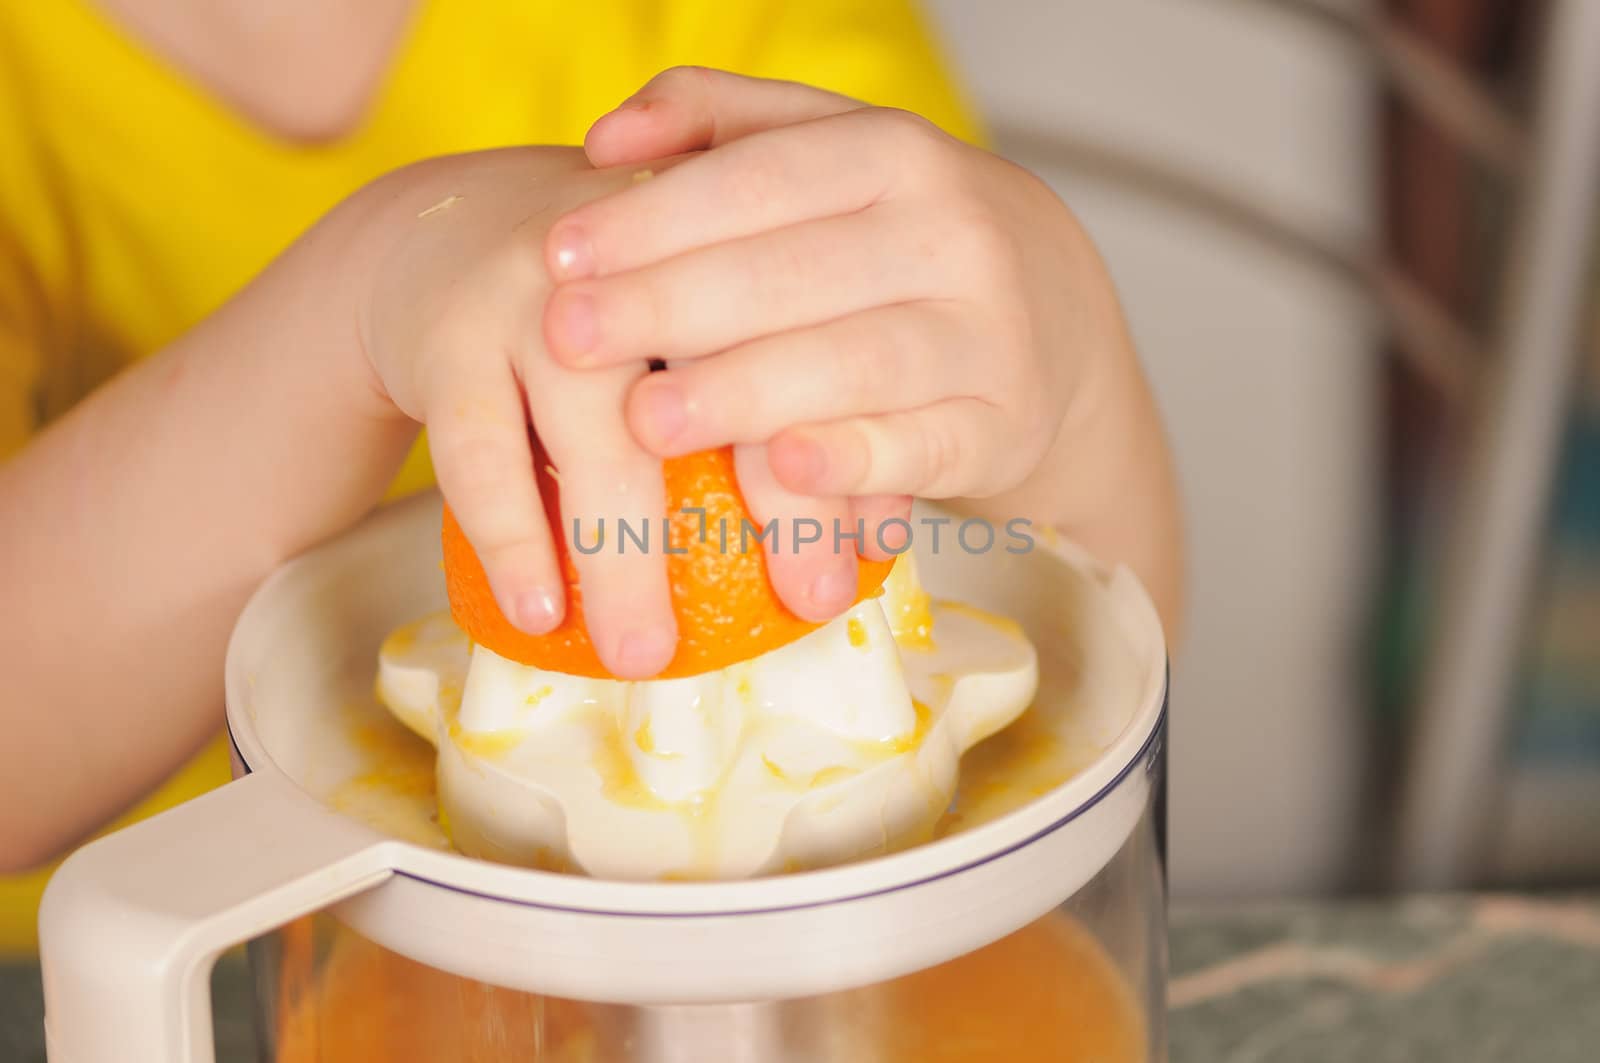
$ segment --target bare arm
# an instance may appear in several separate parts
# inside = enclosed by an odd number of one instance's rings
[[[0,869],[37,864],[141,796],[215,733],[221,722],[220,665],[232,622],[250,591],[276,564],[349,523],[379,500],[417,428],[382,398],[356,340],[350,279],[369,266],[354,210],[335,214],[313,230],[227,306],[165,350],[126,372],[51,427],[0,471],[0,579],[8,604],[0,616],[0,665],[8,681],[0,707]]]

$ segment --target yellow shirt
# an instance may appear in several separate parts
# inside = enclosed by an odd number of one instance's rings
[[[913,0],[679,0],[586,0],[422,0],[370,112],[352,133],[330,144],[292,143],[254,126],[104,19],[87,0],[0,0],[0,461],[20,450],[32,433],[133,360],[159,349],[223,303],[319,216],[369,179],[422,157],[515,144],[579,143],[590,122],[664,68],[685,62],[808,82],[875,103],[916,110],[958,136],[975,136],[973,116],[955,90]],[[47,872],[0,880],[0,952],[32,949],[35,939],[35,909]],[[118,826],[226,781],[227,758],[219,741]],[[397,495],[431,483],[425,452],[418,447],[394,488]]]

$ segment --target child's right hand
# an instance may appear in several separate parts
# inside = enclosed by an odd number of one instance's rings
[[[563,522],[581,514],[586,538],[596,517],[637,519],[666,512],[660,462],[636,443],[623,421],[624,396],[646,365],[575,371],[556,364],[545,351],[540,322],[550,285],[542,254],[547,229],[566,209],[629,184],[635,170],[594,171],[578,149],[519,148],[430,160],[382,179],[364,193],[376,216],[373,278],[367,298],[358,298],[358,333],[378,388],[406,415],[426,426],[438,484],[483,563],[500,608],[513,623],[533,634],[548,631],[564,616],[564,584],[534,477],[529,424],[537,425],[539,441],[561,478]],[[585,618],[601,660],[619,677],[652,675],[669,661],[676,643],[665,564],[657,552],[603,550],[574,556],[584,591]]]

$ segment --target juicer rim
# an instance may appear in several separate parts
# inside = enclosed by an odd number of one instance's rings
[[[1135,769],[1144,764],[1146,771],[1153,770],[1152,753],[1159,755],[1168,720],[1167,686],[1164,682],[1161,709],[1154,726],[1135,755],[1110,780],[1085,801],[1043,827],[1014,842],[938,872],[901,880],[876,888],[792,903],[750,907],[691,910],[629,910],[558,904],[505,895],[441,880],[403,867],[395,867],[394,874],[418,883],[485,900],[562,913],[618,918],[695,919],[787,913],[856,902],[923,886],[966,873],[1029,847],[1081,817],[1118,789]],[[724,889],[774,881],[780,876],[734,882],[624,882],[584,878],[531,869],[490,864],[496,868],[542,877],[577,878],[592,884],[633,887],[661,892],[711,887]],[[861,869],[878,861],[888,861],[901,854],[891,854],[836,867],[786,874],[780,878],[791,880],[843,870]],[[437,854],[406,842],[395,842],[406,849],[440,855],[476,866],[488,863],[454,852]],[[247,773],[252,770],[234,743],[230,724],[229,741]],[[1035,802],[1047,801],[1051,794],[1044,794]],[[937,842],[915,848],[924,850]],[[993,822],[1002,822],[1010,813]]]
[[[1170,664],[1163,682],[1159,714],[1139,748],[1106,783],[1088,797],[1045,825],[1012,842],[934,872],[896,879],[885,885],[792,902],[736,907],[710,906],[687,909],[666,907],[628,909],[556,903],[477,888],[418,871],[405,860],[395,860],[394,875],[425,885],[480,899],[542,910],[601,917],[678,919],[786,913],[850,903],[928,885],[970,871],[1023,850],[1080,818],[1120,788],[1141,764],[1149,773],[1162,749],[1169,716]],[[535,882],[549,880],[582,881],[590,888],[679,896],[691,901],[695,893],[749,889],[775,883],[794,885],[799,879],[815,883],[816,877],[874,870],[874,866],[916,852],[925,852],[953,839],[947,838],[904,851],[836,867],[735,882],[638,882],[592,879],[476,860],[459,853],[435,851],[389,837],[363,824],[377,838],[401,853],[442,861],[447,869],[459,868],[474,874],[490,873]],[[230,719],[227,731],[233,753],[247,775],[256,772],[238,746]],[[1051,800],[1052,791],[984,826],[1002,824],[1013,815]],[[1072,784],[1070,779],[1056,789]]]

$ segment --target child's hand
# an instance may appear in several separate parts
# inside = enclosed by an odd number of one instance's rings
[[[545,335],[555,359],[572,368],[626,365],[653,354],[668,358],[671,370],[631,382],[627,423],[651,453],[668,456],[729,443],[767,443],[771,475],[789,492],[823,498],[835,515],[865,495],[881,510],[885,496],[984,497],[1018,486],[1038,467],[1110,341],[1086,305],[1108,290],[1098,260],[1067,209],[1041,180],[993,155],[955,140],[920,118],[786,82],[760,81],[698,68],[666,72],[591,128],[586,147],[596,165],[632,164],[689,150],[711,149],[658,178],[573,209],[549,231],[546,262],[559,283],[545,310]]]
[[[633,170],[595,171],[577,149],[511,149],[435,160],[402,170],[372,188],[383,226],[391,226],[359,324],[362,344],[381,389],[402,412],[427,426],[437,482],[482,561],[503,613],[532,634],[552,629],[564,614],[564,585],[535,481],[529,422],[560,476],[564,527],[581,514],[586,535],[594,535],[596,519],[656,517],[665,507],[660,461],[636,443],[622,421],[626,391],[647,371],[644,353],[599,372],[578,372],[554,363],[546,354],[539,321],[550,285],[542,260],[546,229],[562,210],[630,183]],[[669,661],[677,640],[662,554],[603,550],[573,556],[583,586],[586,621],[601,659],[619,676],[651,675]]]

